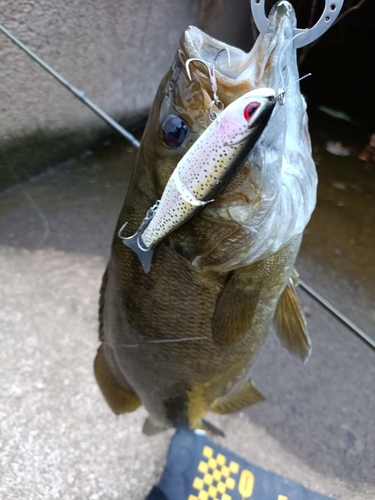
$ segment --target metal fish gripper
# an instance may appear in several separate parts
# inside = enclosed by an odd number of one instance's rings
[[[344,0],[325,0],[325,7],[323,13],[315,25],[309,29],[294,29],[294,45],[296,49],[303,47],[313,42],[323,35],[335,22],[342,8]],[[251,9],[255,24],[258,30],[262,35],[266,32],[269,22],[269,21],[265,14],[265,0],[250,0]],[[285,0],[279,3],[284,3],[287,8],[292,8],[289,2]]]

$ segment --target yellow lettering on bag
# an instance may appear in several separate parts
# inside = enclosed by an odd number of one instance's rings
[[[251,471],[245,469],[245,470],[242,471],[239,482],[238,489],[238,490],[244,500],[245,499],[249,498],[252,496],[254,485],[254,476]]]

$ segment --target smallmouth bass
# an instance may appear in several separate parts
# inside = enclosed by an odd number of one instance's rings
[[[143,429],[148,435],[171,426],[214,430],[204,419],[206,412],[231,413],[262,400],[262,396],[250,380],[249,371],[274,321],[278,336],[284,346],[304,360],[308,356],[310,347],[303,316],[293,286],[293,270],[303,231],[315,206],[317,177],[312,158],[305,103],[299,89],[296,55],[292,40],[296,21],[294,11],[286,1],[277,3],[271,12],[269,26],[264,36],[260,36],[249,54],[213,39],[194,27],[187,28],[181,39],[181,45],[170,70],[160,84],[151,110],[127,196],[118,221],[109,262],[103,280],[100,299],[100,346],[94,364],[96,379],[108,404],[116,414],[133,411],[143,404],[150,416]],[[209,110],[213,97],[207,68],[198,62],[191,66],[192,80],[186,74],[185,62],[191,58],[199,58],[211,63],[223,48],[229,48],[231,64],[219,57],[215,63],[219,99],[226,107],[252,90],[262,88],[285,88],[285,105],[276,107],[269,122],[238,173],[217,197],[189,220],[162,239],[155,248],[150,272],[146,274],[136,254],[122,242],[117,233],[126,222],[129,237],[136,233],[147,211],[162,195],[179,162],[210,125]],[[181,141],[172,120],[182,120],[189,132],[189,137]],[[162,128],[169,116],[168,129]]]

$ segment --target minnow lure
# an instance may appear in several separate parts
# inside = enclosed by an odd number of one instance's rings
[[[284,91],[280,89],[277,94],[272,88],[260,88],[248,92],[225,108],[192,146],[178,163],[165,188],[161,198],[150,208],[135,234],[129,237],[123,237],[122,233],[127,223],[122,226],[118,233],[123,242],[137,254],[146,274],[150,270],[153,252],[157,244],[206,205],[226,186],[239,170],[267,124],[277,101],[282,101]]]

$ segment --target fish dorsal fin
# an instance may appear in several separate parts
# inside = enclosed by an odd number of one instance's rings
[[[291,353],[297,356],[304,361],[309,355],[311,348],[310,340],[308,335],[305,318],[302,310],[292,282],[289,282],[280,297],[275,311],[274,322],[277,335],[282,345]]]

